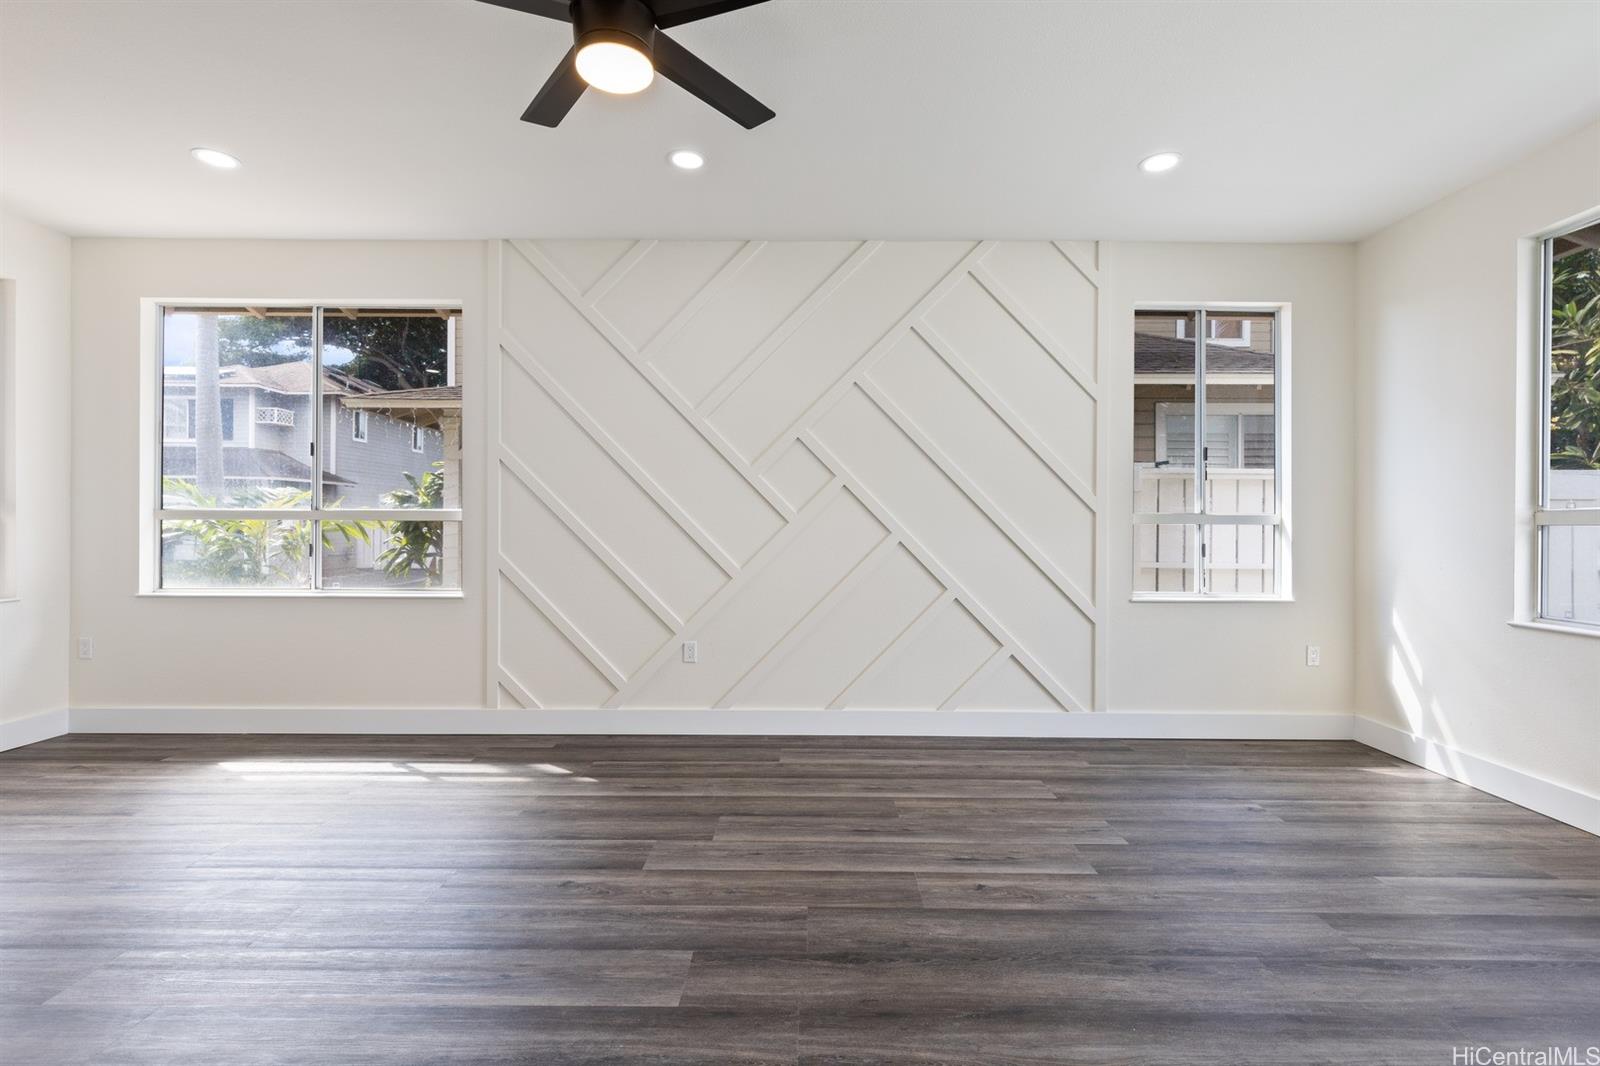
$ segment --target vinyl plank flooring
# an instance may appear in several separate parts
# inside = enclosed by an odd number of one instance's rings
[[[767,842],[728,841],[696,842],[663,842],[656,845],[645,864],[649,870],[835,870],[912,873],[959,870],[1016,871],[1092,874],[1095,870],[1080,857],[1072,844],[1006,843],[945,843],[903,840],[882,842],[825,842],[803,841]]]
[[[693,953],[686,951],[616,950],[549,950],[301,949],[130,951],[78,978],[48,1001],[53,1006],[135,1007],[158,1001],[167,1006],[228,1005],[268,1007],[304,1002],[338,1004],[440,1006],[677,1006]]]
[[[1464,1040],[1505,1047],[1600,1043],[1600,840],[1352,743],[814,737],[370,737],[73,735],[0,754],[0,1059],[6,1066],[576,1064],[781,1064],[1282,1066],[1285,1062],[1444,1063]]]

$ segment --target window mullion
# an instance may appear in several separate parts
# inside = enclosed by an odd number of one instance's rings
[[[1196,312],[1195,350],[1194,457],[1195,483],[1194,512],[1202,517],[1207,511],[1205,466],[1206,412],[1205,393],[1205,340],[1209,331],[1208,315],[1203,307]],[[1200,594],[1205,594],[1205,532],[1203,524],[1197,522],[1194,527],[1195,541],[1193,554],[1193,588]]]
[[[322,539],[323,481],[321,474],[325,442],[323,441],[324,417],[322,398],[322,383],[323,307],[312,306],[312,326],[311,421],[311,505],[314,516],[311,520],[311,586],[313,590],[321,590],[323,586],[322,569]]]

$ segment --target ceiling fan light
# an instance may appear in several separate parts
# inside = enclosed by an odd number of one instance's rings
[[[1176,152],[1164,151],[1145,157],[1139,164],[1140,169],[1146,173],[1154,174],[1167,172],[1177,167],[1183,158]]]
[[[651,84],[655,71],[650,59],[639,49],[614,40],[601,40],[585,44],[580,47],[575,58],[575,66],[580,76],[592,87],[612,94],[633,94],[641,91]]]

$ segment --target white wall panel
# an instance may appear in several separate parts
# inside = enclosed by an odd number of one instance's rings
[[[1098,249],[1093,245],[932,242],[505,242],[498,246],[497,563],[500,569],[493,662],[505,707],[1091,709],[1100,697],[1101,528],[1098,498]],[[683,640],[697,641],[700,662],[681,662]]]
[[[918,618],[848,690],[837,704],[848,708],[919,709],[944,706],[1002,648],[999,642],[954,598],[942,598]]]

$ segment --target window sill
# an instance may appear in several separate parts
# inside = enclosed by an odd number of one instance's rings
[[[1128,599],[1132,603],[1187,604],[1223,603],[1277,604],[1295,602],[1293,596],[1246,596],[1200,595],[1133,594]]]
[[[1600,638],[1600,627],[1594,627],[1579,625],[1569,625],[1543,620],[1524,620],[1514,619],[1507,621],[1509,625],[1520,628],[1558,633],[1574,636],[1594,638]]]
[[[20,597],[16,596],[0,596],[0,605],[11,604],[20,602]]]
[[[465,599],[463,590],[418,591],[316,590],[196,590],[174,590],[142,591],[136,594],[141,598],[168,599],[242,599],[265,600],[435,600],[458,601]]]

